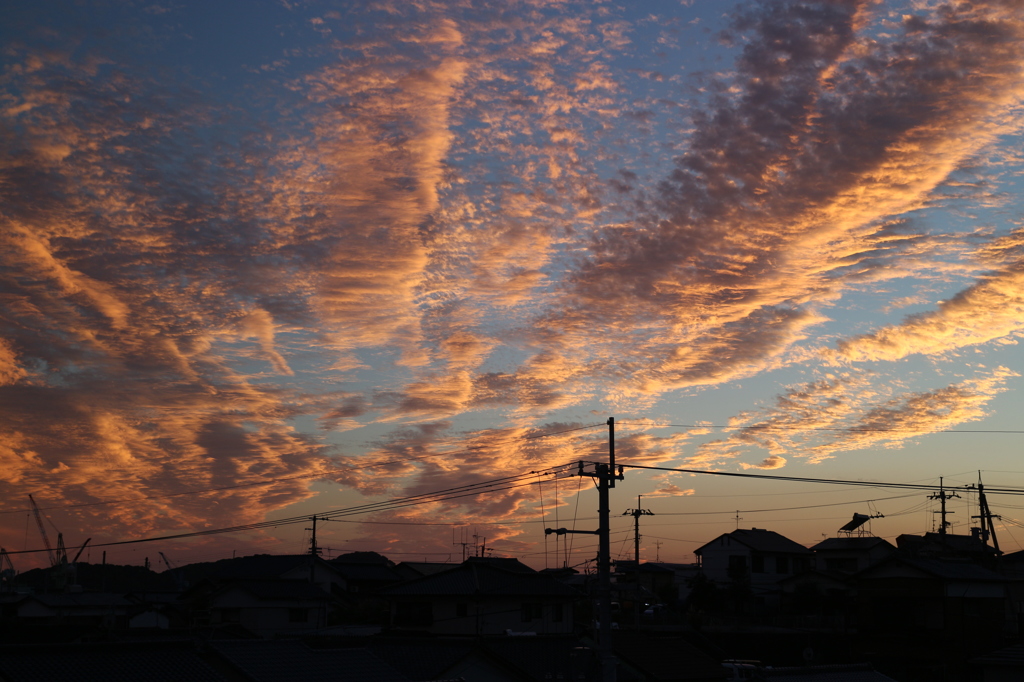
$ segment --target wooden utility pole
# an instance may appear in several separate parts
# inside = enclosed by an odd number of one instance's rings
[[[310,557],[310,564],[309,581],[311,584],[315,584],[315,578],[316,558],[320,553],[320,549],[317,544],[316,534],[317,522],[317,517],[315,514],[311,517],[312,527],[305,530],[311,530]]]
[[[624,512],[623,515],[632,515],[634,519],[634,556],[638,572],[640,561],[640,540],[641,536],[639,530],[639,520],[641,516],[655,514],[649,510],[640,508],[640,501],[642,496],[638,494],[638,505],[636,509],[631,509]]]
[[[615,465],[614,432],[614,418],[610,417],[607,422],[609,429],[609,460],[608,464],[598,463],[590,463],[594,469],[586,471],[586,463],[580,460],[576,476],[592,476],[596,480],[599,497],[599,523],[597,531],[589,531],[560,528],[556,529],[546,528],[545,534],[563,535],[570,533],[577,533],[597,535],[599,540],[598,561],[598,579],[597,592],[599,626],[598,633],[598,645],[600,658],[602,682],[616,682],[617,673],[612,636],[611,619],[611,566],[610,543],[610,512],[609,491],[623,476]]]
[[[945,536],[947,533],[947,527],[951,524],[946,520],[947,514],[956,513],[946,510],[946,501],[953,498],[960,498],[956,492],[948,493],[944,492],[944,479],[940,476],[940,489],[938,493],[930,495],[928,499],[938,499],[940,502],[940,511],[941,519],[939,531],[940,536]]]

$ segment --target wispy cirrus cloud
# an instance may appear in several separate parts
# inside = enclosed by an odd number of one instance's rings
[[[977,371],[975,377],[934,390],[898,393],[880,390],[868,373],[850,372],[794,387],[777,397],[773,405],[761,410],[738,414],[730,424],[731,435],[701,445],[687,461],[690,465],[712,467],[744,455],[751,450],[766,450],[770,455],[759,463],[739,463],[744,468],[776,469],[784,466],[788,458],[798,457],[816,463],[840,453],[874,447],[899,448],[918,438],[978,420],[987,415],[986,407],[998,394],[1007,390],[1007,383],[1018,374],[1004,367]]]

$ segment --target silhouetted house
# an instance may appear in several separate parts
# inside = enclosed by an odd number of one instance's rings
[[[394,628],[425,631],[436,634],[493,635],[515,632],[530,632],[538,634],[567,634],[573,632],[574,604],[582,595],[576,590],[513,559],[472,558],[449,570],[381,590],[378,594],[391,603],[391,623]]]
[[[896,554],[855,576],[858,591],[859,619],[863,628],[869,625],[876,634],[909,635],[943,635],[963,641],[999,642],[1006,628],[1006,579],[997,573],[967,561],[952,561],[911,557]]]
[[[765,668],[759,671],[754,679],[759,682],[897,682],[892,678],[875,670],[870,663],[860,664],[828,665],[793,667],[783,667]]]
[[[896,551],[896,547],[884,539],[872,536],[864,535],[860,536],[836,537],[826,539],[810,548],[815,553],[815,565],[817,569],[830,572],[853,574],[881,561]]]
[[[718,660],[712,658],[679,636],[655,636],[645,633],[616,631],[613,638],[615,655],[619,661],[618,679],[622,682],[644,681],[673,682],[717,682],[727,680],[728,673]]]
[[[384,587],[402,582],[403,578],[401,573],[397,571],[394,564],[387,558],[375,552],[355,552],[340,556],[327,562],[344,578],[349,593],[372,593]]]
[[[188,615],[181,604],[179,592],[134,592],[124,595],[126,600],[131,604],[127,614],[127,627],[131,629],[152,629],[165,630],[175,628],[183,628],[188,626]]]
[[[775,532],[763,529],[739,529],[723,535],[695,550],[703,575],[715,583],[720,584],[748,585],[756,606],[777,602],[779,594],[778,583],[788,576],[810,570],[813,565],[813,553],[807,548]]]
[[[134,604],[119,593],[78,593],[22,594],[9,594],[0,596],[3,621],[30,626],[76,625],[90,627],[121,628],[127,627],[129,614]]]
[[[691,592],[690,583],[693,579],[700,571],[699,564],[658,562],[648,562],[645,565],[655,566],[672,571],[671,590],[671,598],[669,602],[675,601],[684,602]],[[660,592],[658,594],[664,598],[666,596]]]
[[[182,602],[186,605],[194,627],[221,627],[240,628],[260,637],[308,633],[326,626],[331,596],[315,585],[303,580],[253,579],[222,579],[217,581],[207,580],[193,586],[182,595]]]
[[[781,610],[787,625],[808,629],[827,630],[843,632],[855,626],[856,592],[851,576],[841,573],[813,569],[802,573],[784,578],[778,584],[782,594]]]
[[[0,647],[0,680],[7,682],[52,682],[58,680],[73,680],[77,682],[110,682],[116,680],[130,680],[134,682],[173,680],[187,680],[191,682],[222,682],[240,679],[236,677],[226,677],[198,651],[192,641],[162,641],[158,642],[63,644],[41,644]]]
[[[969,560],[979,565],[992,568],[1000,552],[983,541],[979,534],[967,535],[959,535],[930,532],[921,536],[905,534],[897,537],[897,547],[904,552],[920,558],[956,558]]]
[[[459,564],[447,562],[401,562],[394,568],[403,580],[414,580],[426,576],[449,570],[458,566]]]
[[[408,682],[409,678],[399,672],[386,661],[366,648],[312,648],[301,640],[287,639],[268,641],[213,641],[210,647],[247,680],[254,682],[281,682],[287,680],[307,682],[334,682],[341,679],[347,682]]]
[[[263,580],[271,579],[292,580],[303,580],[314,583],[324,591],[333,594],[345,593],[348,587],[345,579],[330,562],[308,554],[290,555],[280,555],[261,554],[249,556],[227,559],[211,563],[189,565],[181,569],[188,573],[189,583],[194,584],[203,579],[209,579],[215,581],[248,579]]]
[[[1019,682],[1024,679],[1024,644],[1017,644],[998,650],[977,658],[972,661],[974,668],[981,671],[980,682]]]

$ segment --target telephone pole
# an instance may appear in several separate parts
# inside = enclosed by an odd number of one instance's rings
[[[946,493],[944,489],[943,477],[940,477],[940,491],[929,496],[929,499],[938,499],[940,502],[940,508],[941,522],[939,530],[940,537],[947,535],[947,527],[951,524],[946,520],[947,514],[956,513],[946,510],[946,501],[953,498],[960,498],[956,492]]]
[[[971,519],[979,519],[981,523],[981,539],[986,546],[990,539],[997,556],[1002,554],[996,537],[993,519],[1002,517],[992,514],[985,495],[980,472],[979,470],[978,490],[979,514]]]
[[[556,529],[546,528],[545,534],[563,535],[570,533],[577,533],[597,535],[599,540],[597,597],[599,622],[598,641],[600,656],[602,682],[616,682],[617,672],[613,647],[611,623],[611,564],[610,541],[610,513],[609,490],[615,486],[615,481],[624,479],[620,469],[616,469],[615,461],[614,418],[610,417],[607,422],[609,430],[609,460],[608,464],[578,462],[577,476],[590,476],[596,480],[598,490],[599,514],[598,530],[589,531],[560,528]],[[587,463],[591,466],[591,470],[587,472]]]
[[[320,555],[320,549],[317,544],[316,534],[317,522],[317,517],[315,514],[311,517],[312,527],[305,530],[311,530],[310,555],[310,569],[309,582],[315,585],[316,558]]]
[[[641,536],[639,530],[639,520],[641,516],[655,514],[649,510],[640,508],[640,501],[642,496],[638,494],[638,505],[636,509],[631,509],[624,512],[623,515],[632,515],[634,519],[634,556],[638,572],[640,561],[640,540]]]

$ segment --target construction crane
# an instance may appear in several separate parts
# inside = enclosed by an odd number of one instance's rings
[[[168,570],[172,570],[176,568],[174,565],[162,551],[157,551],[163,561]]]
[[[6,549],[0,546],[0,584],[8,586],[17,574],[12,562]]]
[[[51,566],[56,566],[59,562],[54,552],[44,525],[43,516],[31,494],[28,495],[38,528],[43,540]],[[63,538],[59,533],[58,538],[60,549],[63,549]]]
[[[57,542],[57,549],[54,551],[45,528],[44,519],[43,515],[31,494],[29,494],[30,501],[40,533],[47,551],[48,556],[51,566],[65,565],[76,562],[92,538],[88,538],[79,549],[73,559],[69,562],[67,552],[62,534],[58,529]]]

